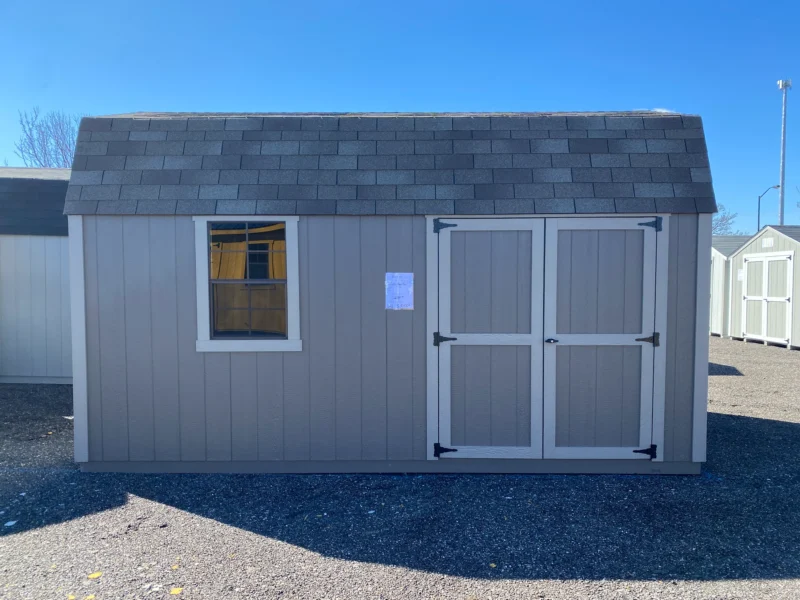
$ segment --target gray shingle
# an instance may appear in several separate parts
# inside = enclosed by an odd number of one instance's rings
[[[205,135],[205,140],[210,141],[241,141],[244,139],[243,134],[249,132],[237,131],[208,131]],[[253,132],[257,134],[261,132]],[[259,135],[258,139],[262,139]]]
[[[613,199],[588,198],[575,198],[574,201],[576,213],[586,214],[607,213],[613,213],[616,211],[615,204]]]
[[[376,141],[340,141],[338,144],[338,153],[341,155],[372,155],[376,154]]]
[[[703,129],[667,129],[664,136],[668,139],[696,139],[703,138]]]
[[[172,215],[176,213],[177,200],[156,200],[138,200],[136,204],[136,214],[155,215]]]
[[[646,142],[648,152],[659,153],[674,153],[685,152],[686,148],[684,140],[647,139]]]
[[[381,170],[377,172],[377,184],[382,185],[413,184],[414,182],[414,170]]]
[[[382,155],[414,154],[414,141],[379,141],[377,144],[377,154]]]
[[[491,154],[491,140],[453,140],[453,151],[457,154]]]
[[[275,200],[278,196],[278,185],[239,185],[239,200]]]
[[[496,130],[529,130],[528,119],[529,118],[523,117],[499,116],[490,118],[491,125],[491,129]]]
[[[149,129],[152,131],[183,131],[187,130],[187,119],[151,119]]]
[[[70,184],[77,185],[100,185],[103,180],[103,170],[98,170],[96,171],[85,171],[71,172],[70,177]]]
[[[201,131],[179,131],[175,132],[151,132],[154,133],[167,133],[167,140],[172,141],[203,141],[205,138],[205,132]],[[159,141],[157,140],[147,140],[150,141]]]
[[[356,198],[356,185],[322,185],[318,187],[318,199],[337,200],[347,200]]]
[[[436,185],[436,199],[470,199],[474,198],[474,189],[473,185],[463,184],[458,185]]]
[[[257,200],[229,199],[218,199],[216,206],[216,214],[240,215],[255,214]]]
[[[706,168],[691,168],[690,173],[691,181],[698,183],[711,183],[711,176],[710,169]]]
[[[614,198],[616,212],[621,213],[651,212],[655,212],[655,200],[652,198]]]
[[[630,166],[635,168],[639,167],[643,168],[648,167],[669,167],[669,159],[668,154],[630,154]]]
[[[646,117],[643,120],[645,129],[663,129],[678,128],[683,126],[681,118],[678,114],[674,116]]]
[[[512,168],[550,168],[552,165],[550,154],[513,154],[512,157]],[[554,156],[569,156],[567,155],[555,154]]]
[[[317,170],[300,170],[298,173],[298,184],[324,185],[336,185],[336,172],[331,170]]]
[[[453,129],[451,117],[415,117],[414,122],[416,131],[436,131],[451,130]]]
[[[396,165],[398,169],[434,169],[434,155],[398,155]]]
[[[567,129],[569,130],[555,130],[549,132],[549,137],[553,139],[588,138],[588,130],[573,130]],[[512,131],[512,137],[516,137],[513,134],[518,132],[513,132]]]
[[[129,132],[111,131],[105,132],[80,132],[78,141],[128,141]],[[90,139],[85,139],[87,135]]]
[[[358,157],[356,156],[344,156],[339,155],[335,156],[320,156],[319,161],[319,169],[331,169],[335,170],[356,169]]]
[[[148,119],[121,118],[115,118],[112,120],[111,131],[121,131],[138,132],[149,130],[150,120]]]
[[[184,148],[184,155],[221,155],[223,142],[219,141],[186,141]]]
[[[438,140],[434,141],[414,141],[415,154],[447,154],[453,152],[453,141],[449,140]]]
[[[122,200],[155,200],[159,199],[160,185],[124,185],[121,187],[120,198]]]
[[[492,140],[492,154],[505,154],[528,153],[530,152],[531,142],[526,139],[510,139],[506,140]]]
[[[594,183],[594,196],[600,198],[621,198],[632,197],[634,196],[633,185],[632,183]],[[585,197],[590,196],[593,194],[577,194],[573,197]]]
[[[226,155],[224,156],[203,156],[201,166],[204,169],[215,169],[217,170],[242,168],[246,169],[263,168],[278,168],[279,160],[275,157],[247,156],[243,157],[239,155]],[[265,164],[268,160],[270,164]]]
[[[539,199],[535,200],[535,212],[538,214],[568,214],[575,213],[575,203],[573,198],[561,198],[559,199]]]
[[[181,170],[170,169],[168,170],[158,170],[136,171],[142,174],[141,177],[141,183],[147,185],[167,185],[172,184],[176,185],[181,183],[180,178]]]
[[[196,130],[207,131],[216,131],[225,129],[225,118],[191,118],[187,120],[187,130],[192,131]]]
[[[376,214],[383,215],[414,215],[414,200],[391,200],[389,201],[376,201]]]
[[[476,140],[488,140],[511,139],[511,132],[504,130],[492,130],[488,131],[472,131],[472,138]]]
[[[137,201],[130,200],[112,200],[110,201],[98,201],[97,205],[96,214],[110,215],[131,214],[136,214]]]
[[[280,156],[280,169],[296,169],[313,170],[319,168],[319,156],[313,155],[290,155],[288,156]]]
[[[112,121],[113,120],[105,118],[99,118],[83,117],[80,122],[79,127],[79,131],[111,131]]]
[[[512,168],[513,164],[511,154],[476,154],[474,157],[474,164],[475,168]]]
[[[110,170],[103,173],[102,184],[121,184],[136,185],[141,183],[142,172],[135,170]]]
[[[199,185],[199,199],[212,199],[216,200],[229,199],[236,199],[238,196],[238,185]],[[181,199],[190,199],[188,198],[178,198]]]
[[[687,139],[683,141],[685,141],[686,151],[690,153],[706,153],[707,149],[705,139]]]
[[[410,200],[435,199],[435,185],[398,185],[396,192],[398,199]]]
[[[591,154],[591,163],[592,167],[630,167],[629,154]]]
[[[91,186],[82,186],[80,201],[81,200],[100,201],[115,200],[119,200],[120,190],[120,185],[93,185]]]
[[[566,129],[567,125],[565,116],[538,116],[529,118],[529,129],[544,130],[551,130]]]
[[[386,117],[377,119],[377,127],[378,131],[414,131],[414,117]]]
[[[173,200],[184,199],[194,199],[198,198],[198,191],[200,186],[196,185],[160,185],[159,199]],[[218,187],[216,186],[203,186],[206,187]]]
[[[270,142],[248,141],[222,141],[222,154],[229,155],[257,155],[262,153],[262,144],[280,144],[295,145],[295,150],[293,153],[297,154],[296,149],[298,142]],[[289,154],[288,148],[286,152],[263,152],[263,154],[284,153]]]
[[[644,128],[643,120],[642,117],[627,117],[607,116],[605,119],[607,129],[623,129],[627,130],[640,129]]]
[[[339,131],[377,131],[377,119],[369,117],[339,117]]]
[[[711,183],[707,182],[702,182],[700,183],[675,183],[674,187],[675,197],[714,197],[713,187]]]
[[[178,200],[176,206],[175,213],[178,214],[201,215],[212,215],[216,213],[216,200]]]
[[[612,178],[611,169],[607,168],[588,168],[572,168],[572,181],[577,182],[611,182]]]
[[[611,168],[613,182],[651,182],[651,173],[650,169],[644,168]]]
[[[642,139],[608,139],[608,148],[610,153],[618,153],[622,154],[627,153],[646,153],[647,149],[646,140]]]
[[[454,184],[454,174],[453,170],[417,170],[415,173],[415,183],[420,184]]]
[[[73,214],[95,214],[97,209],[98,202],[96,201],[66,200],[64,213],[68,215]]]
[[[686,153],[682,154],[669,154],[669,163],[671,167],[708,168],[709,164],[707,155],[703,153]]]
[[[473,168],[473,155],[469,154],[449,154],[445,155],[435,155],[435,169],[468,169]]]
[[[599,129],[595,130],[587,130],[587,138],[600,139],[604,138],[607,139],[615,139],[619,138],[622,139],[626,138],[626,134],[625,130],[616,130]]]
[[[317,187],[309,185],[280,185],[278,191],[278,199],[299,200],[313,200],[317,198]]]
[[[259,184],[296,184],[298,179],[298,172],[295,170],[259,170]]]
[[[338,123],[339,119],[336,117],[303,117],[301,120],[301,130],[326,131],[333,131],[338,130]]]
[[[299,153],[304,155],[308,154],[325,155],[336,155],[338,152],[338,142],[334,141],[301,141],[299,145]]]
[[[513,214],[535,214],[535,201],[532,199],[498,199],[493,201],[494,205],[495,214],[502,214],[506,215]]]
[[[81,155],[106,155],[107,153],[108,142],[76,142],[76,154]]]
[[[454,211],[455,209],[455,214],[464,215],[474,214],[481,215],[494,213],[494,201],[485,199],[480,200],[470,199],[466,199],[464,200],[455,200]]]
[[[335,214],[336,212],[337,201],[327,200],[305,200],[301,199],[297,201],[296,209],[296,213],[300,215],[314,215]],[[344,203],[348,201],[340,201]]]
[[[199,156],[166,156],[164,159],[163,169],[198,169],[202,168],[202,159],[205,157]]]
[[[590,167],[591,165],[590,154],[569,154],[552,154],[552,167],[557,168],[582,167]],[[530,155],[533,156],[547,156],[545,155]],[[545,167],[550,165],[541,165]]]
[[[88,156],[80,157],[76,156],[73,165],[73,170],[121,170],[125,168],[127,158],[120,156]],[[76,168],[80,158],[83,159],[82,169]]]
[[[299,153],[300,142],[296,141],[263,141],[260,146],[260,153],[264,155],[295,155]],[[241,152],[241,154],[258,154],[259,152]],[[242,142],[242,144],[249,143],[258,144],[258,142]]]
[[[554,130],[550,131],[542,130],[514,130],[507,132],[511,134],[504,137],[509,137],[512,139],[543,139],[565,137],[569,137],[572,133],[577,134],[582,133],[584,138],[586,136],[586,132],[581,132],[565,130]],[[502,131],[494,131],[490,133],[498,134],[505,133]],[[492,139],[499,139],[498,136]]]
[[[712,213],[717,211],[717,205],[714,198],[704,198],[698,197],[694,199],[695,201],[696,208],[699,213]]]
[[[259,180],[259,170],[240,170],[224,170],[220,172],[218,184],[257,184]],[[207,181],[201,183],[211,184],[218,183],[213,181]]]
[[[554,188],[552,183],[536,183],[534,184],[518,184],[514,185],[514,197],[523,199],[526,198],[554,198]]]
[[[262,185],[239,185],[238,196],[239,199],[250,200],[273,200],[277,198],[278,185]]]
[[[434,139],[441,140],[468,140],[472,139],[472,132],[468,131],[434,131]]]
[[[341,200],[336,202],[336,213],[342,215],[370,215],[376,213],[376,206],[377,202],[374,200]]]
[[[490,119],[489,117],[455,117],[453,120],[453,130],[459,130],[472,131],[489,130],[491,126]]]
[[[290,200],[276,200],[263,199],[257,200],[256,207],[256,214],[265,215],[292,215],[296,213],[296,201]]]
[[[608,139],[599,139],[587,138],[585,139],[579,138],[567,140],[569,145],[569,152],[574,153],[590,153],[588,154],[604,153],[608,152]]]
[[[232,117],[230,118],[226,118],[224,128],[227,130],[262,130],[262,123],[263,119],[259,117]]]
[[[422,214],[431,215],[438,214],[454,214],[454,200],[417,200],[415,203],[415,214]]]
[[[521,184],[533,182],[531,169],[515,168],[501,168],[493,170],[493,183],[519,183]]]
[[[567,128],[577,130],[591,130],[605,129],[605,119],[601,116],[567,116]]]
[[[702,128],[702,121],[701,117],[697,116],[687,115],[683,115],[682,118],[683,126],[686,128]]]
[[[262,129],[266,131],[300,130],[302,126],[302,117],[264,117]]]
[[[82,186],[74,185],[69,185],[66,192],[65,196],[65,200],[70,201],[80,201],[80,197]]]
[[[284,131],[280,133],[280,140],[289,141],[319,141],[320,132],[316,131]],[[262,134],[275,134],[279,132],[258,132]],[[262,137],[261,140],[271,140],[275,138]],[[326,139],[326,143],[331,142]],[[244,139],[248,139],[245,135]],[[301,153],[302,151],[302,143],[301,145]]]
[[[328,131],[319,131],[321,141],[354,141],[358,139],[357,132]]]
[[[368,170],[341,170],[336,172],[337,174],[337,183],[341,185],[376,185],[376,171]]]
[[[601,185],[601,184],[583,183],[554,183],[554,194],[556,198],[563,198],[590,197],[594,196],[593,185]],[[603,185],[611,185],[609,184],[602,184]]]
[[[396,198],[396,187],[392,185],[359,185],[357,188],[357,198],[360,199],[383,200],[391,200]]]
[[[696,206],[694,198],[655,198],[656,208],[657,212],[682,213],[693,213],[697,212]]]
[[[667,182],[671,183],[682,182],[692,182],[691,170],[687,168],[652,168],[651,171],[652,182]]]
[[[214,184],[219,183],[220,171],[209,169],[203,170],[194,169],[180,171],[180,184]],[[237,170],[235,171],[226,171],[229,172],[241,172]],[[158,173],[160,172],[154,171],[151,173]],[[222,182],[226,184],[231,182]],[[244,171],[249,173],[251,171]]]
[[[629,139],[663,139],[666,137],[664,131],[665,130],[626,130],[626,137]]]
[[[462,170],[454,170],[454,183],[457,184],[477,184],[475,183],[488,184],[493,183],[493,174],[491,169],[466,169]]]
[[[551,168],[549,169],[533,169],[532,172],[534,182],[572,182],[572,174],[571,169],[565,168]]]
[[[387,170],[396,168],[396,156],[384,155],[382,156],[358,156],[358,169],[377,170]]]
[[[568,139],[545,139],[541,140],[530,140],[531,153],[547,153],[551,154],[562,153],[567,153],[571,151],[569,146],[570,142]]]
[[[514,184],[476,184],[474,187],[474,194],[476,199],[491,199],[514,198]]]
[[[131,141],[162,141],[166,140],[168,132],[162,132],[154,131],[156,132],[146,131],[131,131],[128,139]]]
[[[672,183],[634,183],[634,195],[637,197],[642,197],[665,198],[674,196],[673,187]]]

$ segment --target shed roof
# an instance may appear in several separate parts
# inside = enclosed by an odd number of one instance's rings
[[[746,243],[753,236],[725,235],[716,235],[712,237],[712,247],[722,254],[727,257],[730,256]]]
[[[65,209],[66,214],[519,214],[546,213],[714,212],[716,207],[701,119],[692,115],[643,111],[620,112],[524,113],[138,113],[83,119]]]
[[[768,226],[772,229],[796,241],[800,242],[800,226]]]
[[[0,171],[0,234],[13,235],[44,235],[67,236],[67,218],[63,214],[67,186],[70,176],[70,169],[16,168],[2,167]]]

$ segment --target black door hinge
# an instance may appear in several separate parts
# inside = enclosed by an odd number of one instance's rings
[[[657,458],[657,445],[651,444],[649,448],[642,449],[632,451],[635,453],[643,454],[649,456],[650,460],[653,460]]]
[[[662,231],[662,217],[656,216],[654,221],[638,223],[639,226],[645,226],[654,228],[658,232]]]
[[[434,332],[433,337],[433,345],[438,347],[442,342],[454,341],[458,339],[454,337],[447,337],[443,336],[438,332]]]
[[[639,338],[635,338],[635,341],[646,342],[652,343],[654,347],[658,347],[660,344],[660,332],[654,332],[651,336],[647,337]]]
[[[438,458],[444,453],[452,452],[456,452],[459,450],[452,448],[448,448],[441,446],[438,442],[434,444],[434,457]]]
[[[437,234],[443,229],[453,227],[457,227],[457,224],[453,223],[448,223],[442,222],[440,218],[433,219],[433,232]]]

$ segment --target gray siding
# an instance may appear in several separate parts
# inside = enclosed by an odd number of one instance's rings
[[[710,309],[709,328],[711,333],[719,335],[727,335],[727,326],[729,295],[729,263],[724,256],[712,251],[711,262]]]
[[[742,324],[742,310],[743,282],[738,280],[737,274],[740,269],[744,269],[744,256],[749,255],[785,251],[795,251],[795,258],[789,264],[789,268],[793,268],[793,285],[788,295],[792,298],[792,321],[791,346],[800,346],[800,304],[794,300],[800,296],[800,269],[797,264],[800,259],[800,243],[794,239],[769,228],[764,230],[738,251],[730,260],[730,267],[732,275],[731,302],[730,308],[731,316],[731,326],[729,335],[733,337],[743,337]],[[755,283],[748,282],[749,293],[761,295],[761,284],[760,279]],[[761,318],[761,307],[748,309],[755,312],[748,313],[748,321]],[[762,247],[763,238],[770,238],[774,239],[772,247]],[[749,268],[759,265],[756,269],[760,269],[761,263],[747,263]],[[768,321],[772,318],[773,324],[778,315],[768,315]],[[772,288],[776,291],[784,291],[782,286]],[[749,270],[748,279],[753,275],[755,271]]]
[[[302,217],[299,226],[300,294],[302,353],[196,353],[194,227],[191,217],[84,216],[90,462],[143,461],[173,465],[178,462],[230,461],[240,465],[260,461],[424,461],[426,453],[426,336],[425,222],[422,217]],[[665,453],[666,461],[690,461],[691,451],[697,216],[670,216],[670,238]],[[518,399],[527,396],[528,349],[489,348],[489,357],[453,380],[464,381],[471,370],[484,369],[491,376],[489,403],[477,407],[499,417],[485,430],[462,434],[482,439],[524,442],[530,436],[528,408]],[[411,271],[415,277],[415,311],[384,310],[384,274],[388,271]],[[515,376],[518,388],[514,396],[508,378]],[[624,439],[627,429],[622,422],[618,434]],[[523,294],[517,306],[530,302]],[[398,462],[406,471],[410,462]]]
[[[308,217],[300,221],[301,334],[305,350],[294,353],[196,353],[194,229],[191,217],[133,217],[99,216],[85,218],[85,251],[90,448],[90,461],[412,460],[425,458],[425,220],[421,217]],[[384,274],[389,270],[415,273],[415,311],[384,310]]]

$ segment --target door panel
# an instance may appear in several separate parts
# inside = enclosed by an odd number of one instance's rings
[[[530,446],[531,440],[530,422],[531,398],[530,346],[453,346],[451,352],[451,394],[452,402],[451,425],[451,444],[455,446]]]
[[[787,312],[788,304],[785,302],[770,302],[766,302],[767,318],[767,326],[766,337],[776,339],[786,339],[788,335],[787,332]]]
[[[745,294],[749,296],[761,296],[763,288],[763,261],[747,261],[745,266],[746,288]]]
[[[653,336],[655,320],[655,266],[656,248],[655,229],[641,225],[642,219],[548,219],[545,261],[545,338],[552,342],[544,345],[544,458],[608,458],[645,459],[649,456],[633,451],[649,447],[652,437],[654,343],[645,339]]]
[[[746,336],[763,336],[762,321],[762,312],[764,304],[760,298],[756,300],[746,300],[744,313],[746,321],[745,320],[746,325],[743,331]]]
[[[540,219],[443,219],[449,227],[441,229],[438,238],[439,296],[439,334],[452,339],[439,344],[439,443],[456,451],[442,454],[440,458],[540,458],[542,450],[542,345],[544,222]]]
[[[789,261],[783,260],[774,260],[767,263],[768,272],[767,285],[767,297],[784,297],[789,295],[788,291],[787,280]]]
[[[744,337],[771,342],[792,344],[791,336],[792,320],[791,301],[793,252],[788,251],[745,256],[745,291],[742,301],[742,332]]]

